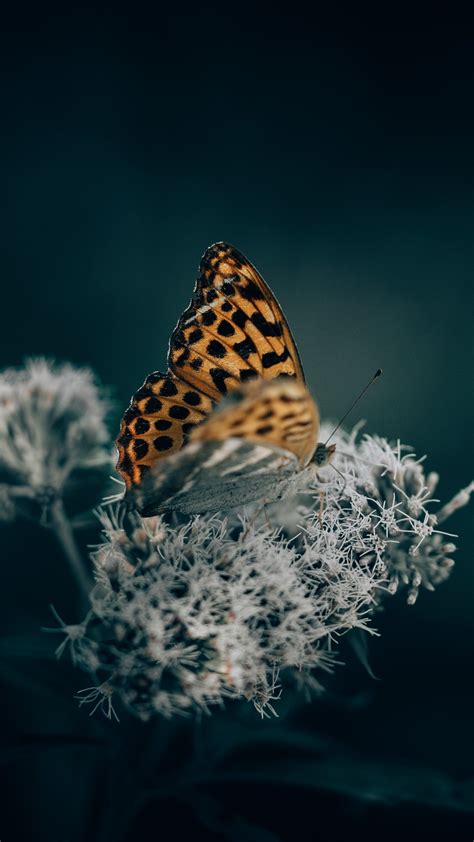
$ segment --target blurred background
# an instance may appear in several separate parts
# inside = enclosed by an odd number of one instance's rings
[[[315,6],[310,17],[296,5],[284,15],[271,7],[208,5],[175,11],[151,7],[97,9],[72,3],[53,9],[40,5],[6,13],[3,20],[0,160],[2,169],[1,238],[2,316],[1,367],[19,365],[27,355],[44,355],[92,367],[115,401],[110,427],[114,434],[124,408],[149,371],[165,367],[168,336],[191,295],[200,255],[215,240],[229,240],[255,263],[280,300],[297,341],[309,383],[325,417],[337,420],[379,365],[385,373],[350,419],[367,418],[367,430],[408,443],[441,475],[439,496],[446,501],[472,476],[472,377],[473,89],[472,30],[464,20],[393,12],[391,19],[360,19],[358,7],[343,16]],[[472,838],[474,799],[472,756],[472,661],[473,613],[472,512],[467,507],[449,521],[448,531],[459,533],[457,563],[450,581],[408,608],[403,597],[391,601],[378,624],[381,637],[370,642],[371,678],[348,652],[324,699],[307,706],[288,696],[279,720],[260,722],[252,710],[235,706],[200,725],[159,723],[167,781],[203,746],[229,746],[218,786],[210,785],[183,809],[173,793],[156,790],[144,805],[127,839],[137,838],[152,821],[165,839],[190,831],[196,838],[248,840],[380,838]],[[107,782],[120,731],[132,733],[135,745],[147,745],[147,730],[128,719],[120,726],[88,719],[71,697],[88,680],[66,664],[45,666],[25,643],[21,653],[4,645],[6,716],[2,765],[8,797],[1,840],[31,838],[62,842],[96,838],[96,817],[118,794]],[[3,578],[1,620],[4,639],[35,640],[41,626],[52,626],[48,602],[74,622],[73,584],[50,535],[27,525],[2,528]],[[203,803],[218,817],[213,828],[201,816]],[[263,770],[258,781],[245,772],[259,761]]]

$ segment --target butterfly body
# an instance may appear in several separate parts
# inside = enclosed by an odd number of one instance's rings
[[[228,244],[218,243],[208,249],[203,256],[193,296],[171,336],[166,373],[152,372],[134,396],[123,418],[117,444],[119,455],[117,467],[126,483],[128,501],[144,515],[171,510],[192,513],[224,509],[258,499],[273,499],[280,494],[280,487],[292,474],[308,465],[316,450],[319,465],[324,464],[325,452],[316,449],[319,426],[318,409],[305,384],[303,372],[296,346],[279,304],[261,276],[245,257]]]

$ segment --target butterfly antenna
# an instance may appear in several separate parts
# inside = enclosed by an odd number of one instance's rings
[[[345,489],[347,485],[347,479],[345,475],[332,463],[330,463],[331,467],[336,471],[343,480],[343,486],[338,496],[338,500],[343,496]]]
[[[382,369],[379,368],[375,373],[371,379],[357,397],[341,419],[328,438],[324,444],[326,446],[330,440],[341,426],[347,417],[359,401],[364,395],[377,378],[382,374]]]

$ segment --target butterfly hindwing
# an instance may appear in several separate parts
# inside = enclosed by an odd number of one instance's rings
[[[213,405],[209,396],[197,390],[170,374],[164,374],[157,371],[149,375],[142,386],[135,394],[122,420],[120,433],[117,442],[119,457],[117,466],[128,488],[140,482],[145,472],[162,458],[180,450],[188,438],[193,427],[203,421],[211,410]]]
[[[227,243],[219,243],[210,247],[203,256],[193,297],[171,337],[168,363],[175,375],[200,388],[216,400],[248,380],[257,378],[272,379],[284,373],[305,382],[296,346],[280,307],[273,294],[257,271],[243,255]]]
[[[218,441],[201,440],[190,443],[147,473],[142,482],[129,493],[134,507],[145,517],[171,511],[176,511],[186,514],[223,511],[257,500],[275,500],[284,489],[286,482],[298,471],[298,461],[291,452],[268,445],[260,445],[245,439],[230,438]]]

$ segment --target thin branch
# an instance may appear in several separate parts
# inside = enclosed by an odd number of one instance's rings
[[[78,549],[74,536],[71,524],[64,509],[61,499],[55,501],[51,507],[50,513],[51,519],[50,523],[67,560],[83,597],[87,601],[93,583],[91,578],[87,572],[84,562]]]

